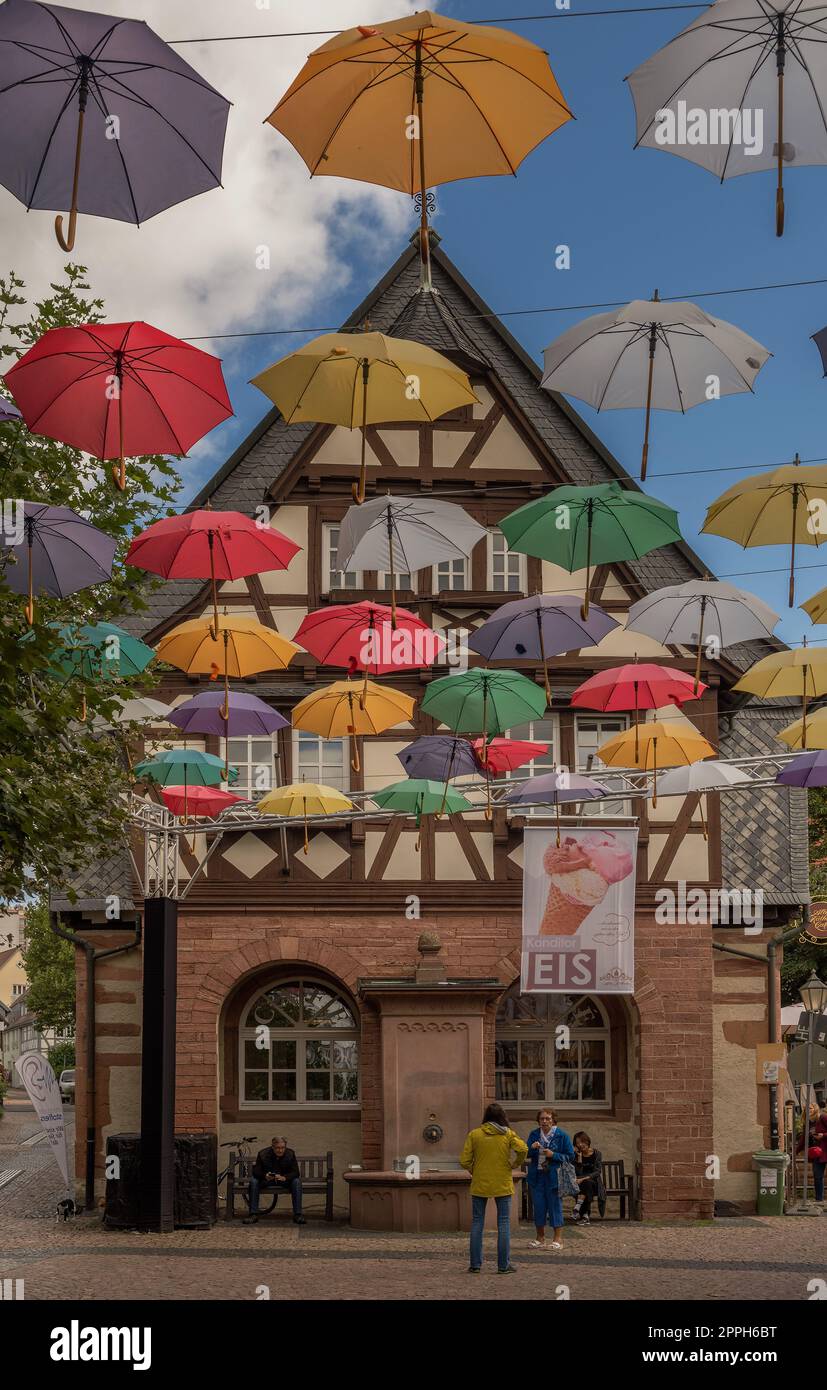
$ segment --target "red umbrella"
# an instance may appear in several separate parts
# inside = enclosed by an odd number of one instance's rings
[[[168,786],[161,789],[161,796],[166,806],[173,814],[187,817],[194,816],[215,817],[228,806],[248,800],[245,797],[213,787],[201,786]]]
[[[142,322],[88,325],[49,329],[4,376],[29,429],[105,460],[117,458],[121,462],[112,471],[121,490],[125,487],[124,455],[170,454],[182,457],[199,438],[233,414],[219,359]]]
[[[495,737],[486,744],[482,737],[473,741],[474,752],[481,766],[496,775],[513,770],[536,758],[547,755],[550,745],[546,743],[524,741]]]
[[[124,562],[167,578],[211,579],[214,611],[214,630],[218,631],[217,594],[216,581],[237,579],[272,570],[286,570],[301,546],[272,527],[261,525],[241,513],[232,511],[215,511],[208,508],[158,520],[138,535],[130,545]]]
[[[654,663],[640,663],[636,662],[598,672],[580,685],[571,696],[571,706],[602,711],[635,711],[635,758],[638,754],[638,714],[640,710],[657,709],[671,704],[680,705],[687,701],[699,698],[708,687],[700,681],[696,686],[693,675]]]
[[[359,669],[379,674],[431,665],[445,646],[445,640],[416,615],[407,610],[396,609],[395,615],[390,606],[367,601],[334,606],[311,613],[302,622],[293,639],[325,665],[344,667],[352,672]]]

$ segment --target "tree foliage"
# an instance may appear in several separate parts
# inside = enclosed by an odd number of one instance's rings
[[[127,491],[117,491],[108,465],[48,438],[31,434],[16,422],[0,423],[0,503],[12,509],[18,498],[71,507],[119,541],[112,581],[70,596],[37,600],[35,627],[27,628],[23,601],[2,580],[3,568],[15,560],[8,547],[0,551],[0,901],[18,902],[25,893],[44,893],[49,886],[67,889],[74,875],[116,839],[125,814],[120,795],[129,783],[126,760],[113,754],[112,739],[95,732],[94,717],[111,718],[118,697],[127,698],[151,687],[151,678],[118,679],[75,672],[69,677],[56,661],[63,643],[59,626],[122,620],[124,614],[143,610],[147,576],[120,563],[132,533],[171,511],[181,481],[169,459],[158,456],[129,461]],[[4,369],[50,328],[103,320],[103,301],[89,297],[85,267],[69,263],[47,297],[29,304],[23,282],[12,272],[0,280],[0,364]],[[80,721],[85,699],[88,721]]]
[[[808,823],[810,890],[813,901],[827,901],[827,789],[817,788],[808,792]],[[781,995],[783,1004],[799,1004],[799,989],[813,970],[823,978],[827,978],[827,952],[824,947],[795,939],[785,945],[781,976]]]
[[[55,934],[51,928],[47,903],[43,902],[27,909],[25,940],[22,950],[28,981],[27,1005],[36,1017],[40,1030],[75,1028],[75,949],[69,942]]]

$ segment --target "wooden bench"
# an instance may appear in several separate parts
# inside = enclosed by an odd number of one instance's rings
[[[634,1179],[632,1175],[625,1175],[624,1160],[603,1160],[602,1168],[605,1190],[605,1198],[597,1202],[600,1218],[604,1219],[607,1200],[611,1197],[618,1197],[620,1201],[620,1220],[632,1219],[634,1211]],[[524,1182],[522,1188],[522,1217],[525,1221],[532,1219],[533,1213],[529,1184]]]
[[[297,1157],[302,1186],[303,1194],[325,1194],[325,1220],[333,1221],[333,1194],[334,1172],[332,1150],[324,1155]],[[255,1158],[238,1164],[234,1173],[230,1173],[227,1179],[225,1220],[233,1220],[235,1215],[235,1199],[238,1194],[244,1199],[245,1208],[249,1209],[249,1185]],[[262,1187],[262,1203],[266,1203],[268,1197],[274,1198],[281,1194],[273,1187]],[[275,1200],[269,1207],[264,1206],[261,1214],[266,1215],[275,1208]]]

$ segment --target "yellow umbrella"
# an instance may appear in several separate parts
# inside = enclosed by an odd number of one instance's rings
[[[572,117],[543,50],[515,33],[422,11],[402,18],[342,32],[315,50],[267,120],[290,140],[313,174],[340,176],[401,190],[421,199],[421,252],[424,284],[430,285],[426,190],[438,184],[475,176],[512,174],[531,150]]]
[[[807,730],[807,700],[827,693],[827,650],[807,647],[806,639],[801,649],[774,652],[755,663],[739,680],[733,688],[766,698],[800,696],[802,700],[802,737],[806,748]]]
[[[267,671],[285,669],[300,648],[277,632],[249,617],[229,616],[226,611],[218,619],[218,631],[216,636],[212,619],[201,618],[185,622],[175,627],[161,639],[156,648],[157,657],[190,674],[207,674],[213,680],[222,674],[224,678],[224,704],[221,715],[226,722],[229,717],[229,676],[242,677]],[[225,765],[228,765],[228,753],[225,748]]]
[[[402,692],[368,680],[364,689],[360,683],[344,680],[332,684],[307,696],[292,709],[292,720],[294,727],[316,734],[323,738],[350,737],[353,741],[352,767],[358,772],[360,766],[357,736],[380,733],[412,717],[415,700]]]
[[[261,372],[252,382],[277,405],[286,423],[310,421],[362,429],[360,483],[352,488],[354,500],[360,504],[365,497],[366,429],[368,424],[434,420],[447,412],[478,401],[467,374],[441,354],[420,343],[368,331],[357,333],[333,333],[322,335]]]
[[[799,606],[807,613],[814,625],[818,625],[827,621],[827,588],[819,591]]]
[[[789,607],[794,604],[795,545],[804,544],[818,546],[827,539],[827,465],[801,465],[797,453],[794,461],[761,475],[754,475],[734,485],[713,502],[708,509],[702,531],[732,539],[745,547],[784,543],[788,538],[791,546],[789,592]]]
[[[667,721],[653,721],[640,725],[637,730],[626,730],[599,747],[596,754],[605,766],[634,767],[644,770],[652,769],[654,773],[652,803],[653,807],[657,807],[657,776],[658,768],[688,765],[716,754],[713,746],[690,725]]]
[[[776,737],[795,751],[808,749],[812,750],[827,749],[827,708],[820,708],[805,722],[803,718],[796,720],[777,733]]]
[[[293,817],[304,817],[304,855],[308,854],[308,815],[324,815],[352,809],[354,804],[348,797],[338,790],[322,784],[306,783],[302,782],[274,788],[254,806],[258,812]]]

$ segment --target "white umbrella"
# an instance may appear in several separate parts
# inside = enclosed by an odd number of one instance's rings
[[[696,688],[700,678],[700,664],[704,642],[713,639],[723,648],[737,643],[769,638],[780,617],[757,597],[723,581],[699,580],[661,588],[645,596],[630,607],[626,624],[627,629],[643,633],[666,645],[698,644],[695,676]]]
[[[93,723],[96,728],[102,730],[113,729],[124,723],[135,722],[161,723],[166,721],[170,711],[170,707],[156,700],[144,697],[136,697],[120,702],[109,721],[97,717]]]
[[[682,411],[719,396],[748,391],[771,352],[734,325],[714,318],[694,304],[685,301],[661,302],[656,292],[652,301],[634,300],[622,308],[591,316],[566,331],[545,349],[543,387],[577,397],[598,409],[646,407],[646,415],[640,477],[645,480],[648,454],[651,409]],[[710,379],[716,384],[710,396]]]
[[[664,149],[713,172],[721,179],[775,168],[777,172],[776,235],[782,235],[784,226],[783,165],[827,164],[827,46],[827,3],[817,0],[719,0],[628,77],[637,116],[636,145]]]
[[[349,508],[341,523],[337,551],[337,563],[340,569],[376,569],[391,574],[392,606],[395,610],[395,577],[398,572],[412,574],[422,568],[448,560],[469,557],[477,543],[486,536],[486,529],[475,521],[458,505],[424,497],[394,497],[386,495]]]
[[[709,761],[671,769],[660,776],[657,789],[657,796],[683,795],[725,790],[733,786],[751,782],[750,777],[741,769],[716,760]],[[708,831],[700,800],[699,809],[704,839],[708,840]]]

